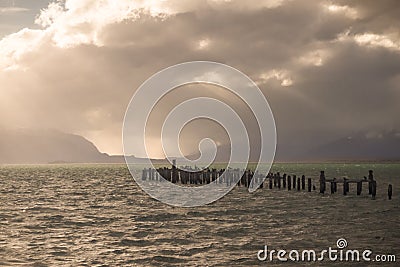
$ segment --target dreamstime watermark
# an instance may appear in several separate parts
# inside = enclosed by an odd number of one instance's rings
[[[184,126],[196,119],[206,119],[214,121],[225,129],[230,141],[230,158],[225,170],[234,169],[239,169],[240,173],[229,184],[223,183],[219,180],[225,173],[220,174],[220,178],[205,185],[194,187],[186,187],[172,183],[161,177],[157,183],[145,181],[141,179],[142,170],[148,168],[157,169],[150,159],[146,140],[149,136],[147,126],[150,115],[158,103],[162,102],[165,96],[176,88],[196,83],[200,83],[218,86],[225,89],[228,93],[233,94],[246,104],[257,122],[260,135],[259,157],[254,171],[257,175],[250,181],[249,192],[255,191],[263,182],[272,165],[275,154],[276,144],[276,130],[275,123],[271,109],[264,95],[254,82],[247,76],[235,68],[220,63],[205,61],[194,61],[171,66],[153,75],[138,88],[132,98],[125,113],[123,128],[123,144],[125,160],[131,174],[139,186],[152,197],[160,201],[173,206],[190,207],[205,205],[220,199],[235,187],[248,165],[251,146],[248,133],[255,129],[246,129],[245,124],[232,106],[212,97],[195,97],[184,101],[174,106],[163,122],[160,137],[163,151],[170,164],[175,158],[178,166],[199,166],[204,169],[212,165],[215,160],[217,145],[211,138],[205,138],[199,143],[200,159],[190,160],[183,155],[179,146],[179,137]],[[131,155],[147,155],[139,159]],[[180,155],[176,156],[177,150]]]
[[[258,261],[279,261],[284,262],[288,261],[299,262],[313,262],[326,260],[331,261],[358,262],[362,261],[369,262],[396,262],[396,256],[392,254],[373,254],[373,251],[369,249],[360,250],[356,249],[346,249],[348,245],[346,239],[342,238],[339,238],[336,243],[336,247],[328,247],[327,249],[319,250],[310,249],[296,250],[290,250],[278,249],[280,250],[270,249],[266,244],[263,249],[258,251],[257,255]]]

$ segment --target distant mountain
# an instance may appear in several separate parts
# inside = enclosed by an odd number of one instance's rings
[[[394,130],[390,132],[377,132],[359,133],[343,138],[337,140],[327,144],[322,145],[318,147],[308,151],[303,155],[303,159],[310,160],[317,160],[332,161],[341,160],[339,161],[352,160],[379,161],[396,161],[400,160],[400,134]]]
[[[20,130],[4,130],[0,129],[0,164],[35,164],[58,163],[124,163],[124,156],[110,156],[106,153],[102,153],[97,149],[95,145],[83,137],[78,135],[65,133],[53,130],[28,130],[24,129]]]
[[[30,130],[22,129],[20,130],[0,130],[0,163],[9,163],[13,164],[26,163],[38,163],[61,162],[105,162],[109,155],[100,153],[93,143],[90,142],[81,136],[72,134],[68,134],[53,130]]]
[[[65,133],[53,130],[6,130],[0,129],[0,164],[34,164],[57,163],[125,163],[124,156],[111,156],[98,150],[95,145],[83,137],[78,135]],[[283,162],[301,162],[342,161],[400,161],[400,133],[393,131],[384,133],[359,133],[327,143],[311,149],[306,149],[285,147],[284,144],[278,144],[275,160]],[[230,151],[230,146],[224,145],[218,147],[216,162],[225,162],[229,159]],[[255,162],[258,158],[258,153],[253,151],[250,156],[250,161]],[[187,157],[196,158],[200,155],[196,153]],[[165,160],[157,160],[158,163],[165,163]],[[140,162],[140,159],[136,159],[135,162]]]
[[[400,133],[393,131],[382,133],[375,132],[359,133],[346,137],[337,139],[337,140],[314,147],[308,147],[300,143],[295,146],[289,146],[284,143],[278,143],[276,151],[275,162],[315,162],[338,161],[400,161]],[[218,147],[218,150],[215,162],[226,162],[230,154],[230,146],[223,145]],[[258,159],[258,152],[253,150],[250,154],[250,161],[255,163]],[[193,159],[199,157],[199,153],[194,153],[188,157]]]

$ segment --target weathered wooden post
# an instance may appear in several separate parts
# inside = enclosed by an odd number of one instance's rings
[[[296,187],[296,175],[293,175],[293,188],[295,191]]]
[[[320,193],[323,194],[324,194],[324,193],[326,189],[326,180],[325,176],[324,171],[321,171],[320,174]]]
[[[155,180],[158,181],[159,181],[159,174],[158,169],[155,169]]]
[[[147,170],[145,169],[143,169],[142,174],[142,180],[146,180],[147,176]]]
[[[198,182],[198,184],[202,184],[203,183],[201,173],[198,171],[197,171],[192,174],[194,174],[196,179]]]
[[[283,188],[286,188],[286,181],[287,175],[285,174],[287,173],[283,174],[283,178],[282,182]]]
[[[250,188],[251,182],[252,181],[254,176],[254,172],[250,171],[249,170],[250,174],[249,172],[249,177],[248,184]],[[254,179],[257,180],[258,180],[256,176]]]
[[[186,182],[189,184],[193,184],[193,179],[191,175],[189,174],[191,173],[185,170],[184,173],[184,174],[186,178]]]
[[[302,182],[302,186],[301,186],[303,191],[304,189],[305,191],[305,175],[302,175],[301,182]]]
[[[164,180],[162,180],[163,176],[162,173],[163,175],[163,170],[161,167],[157,169],[158,177],[158,179],[160,182]]]
[[[375,199],[376,197],[377,184],[375,180],[373,180],[372,183],[372,199]]]
[[[301,189],[300,184],[300,177],[298,177],[297,180],[297,191],[300,191],[300,187]]]
[[[178,179],[177,171],[176,166],[176,159],[173,159],[172,162],[172,183],[177,183]]]
[[[277,181],[278,187],[280,190],[281,186],[281,179],[280,172],[277,172]]]
[[[312,183],[311,178],[308,178],[307,181],[308,192],[311,192],[311,185]]]
[[[148,169],[149,173],[149,179],[150,181],[153,180],[153,176],[152,169],[150,168]]]
[[[214,181],[218,178],[217,169],[213,168],[212,171],[212,181]]]
[[[187,178],[189,182],[189,184],[195,184],[195,180],[194,177],[190,171],[185,171],[187,176]]]
[[[388,199],[391,200],[392,198],[392,184],[389,184],[388,187]]]
[[[289,174],[287,181],[288,185],[287,184],[288,188],[288,191],[292,190],[291,189],[291,180],[292,182],[291,177]]]
[[[371,195],[372,193],[372,181],[368,181],[368,194]]]
[[[361,195],[362,189],[362,181],[358,181],[357,184],[357,195]]]
[[[185,171],[185,176],[188,182],[188,184],[192,184],[194,183],[193,178],[190,174],[191,174],[189,171],[185,170],[184,173]]]
[[[369,170],[368,181],[369,181],[368,186],[369,184],[369,195],[373,194],[372,193],[372,187],[373,187],[372,183],[374,179],[373,172],[373,170]]]
[[[167,168],[167,173],[168,179],[171,183],[172,181],[172,169]]]

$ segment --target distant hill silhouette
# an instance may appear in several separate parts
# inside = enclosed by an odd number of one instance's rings
[[[35,164],[58,163],[124,163],[124,156],[111,156],[105,153],[101,153],[94,144],[83,137],[78,135],[65,133],[54,130],[4,130],[0,129],[0,164]]]
[[[107,156],[99,152],[97,148],[90,142],[81,136],[63,133],[58,131],[50,130],[30,130],[23,129],[19,130],[0,130],[0,163],[46,163],[55,161],[64,162],[87,162],[90,158],[90,162],[95,161],[103,161]]]
[[[400,160],[400,134],[394,130],[390,132],[382,132],[358,133],[320,146],[304,153],[304,158],[310,160],[320,159],[325,160],[355,160],[378,161],[395,161]]]
[[[314,147],[305,147],[301,144],[295,147],[286,146],[286,144],[277,144],[275,162],[315,162],[338,161],[400,161],[400,134],[394,131],[381,133],[358,133],[348,137],[340,138],[334,141]],[[218,147],[218,150],[215,162],[226,162],[230,154],[230,145],[223,145]],[[255,163],[258,159],[258,152],[253,150],[250,154],[250,161]],[[192,159],[199,157],[199,153],[194,153],[188,157]]]
[[[0,164],[34,164],[57,163],[124,163],[124,156],[111,156],[98,150],[95,145],[83,137],[78,135],[65,133],[53,130],[4,130],[0,129]],[[342,161],[400,161],[400,136],[398,132],[393,131],[384,133],[360,133],[309,149],[292,149],[278,144],[276,156],[275,160],[282,162],[301,162]],[[230,146],[225,145],[218,147],[216,162],[226,162],[230,154]],[[251,153],[250,157],[250,161],[255,162],[259,153]],[[197,158],[198,154],[189,155],[189,158]],[[157,160],[160,164],[164,160]],[[140,158],[135,161],[140,163]]]

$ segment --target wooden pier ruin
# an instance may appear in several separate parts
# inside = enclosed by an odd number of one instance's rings
[[[161,177],[172,183],[184,185],[199,185],[208,184],[218,179],[218,183],[230,186],[237,181],[237,186],[242,187],[249,187],[253,178],[261,182],[262,176],[250,170],[230,169],[226,170],[224,169],[208,168],[201,170],[197,168],[193,169],[186,167],[191,171],[186,171],[176,167],[176,163],[174,160],[171,168],[163,167],[155,169],[150,168],[142,170],[142,180],[151,181],[162,181]],[[335,194],[338,190],[338,183],[342,188],[342,192],[346,197],[350,192],[350,184],[356,184],[356,196],[361,195],[364,187],[363,184],[367,184],[368,194],[372,199],[376,199],[377,187],[377,183],[372,170],[370,170],[368,176],[361,179],[349,179],[345,177],[327,179],[324,171],[320,171],[319,184],[319,194],[326,194],[328,184],[330,189],[330,194]],[[308,178],[304,175],[301,176],[282,174],[278,173],[269,173],[263,183],[261,183],[260,188],[264,187],[271,189],[275,188],[280,189],[285,189],[289,191],[304,191],[311,192],[316,190],[315,182],[312,178]],[[388,190],[388,199],[392,200],[393,188],[389,183]],[[238,176],[242,173],[241,177]]]

